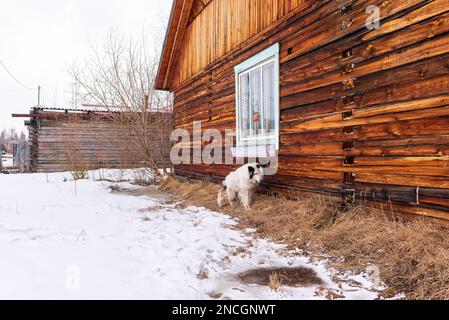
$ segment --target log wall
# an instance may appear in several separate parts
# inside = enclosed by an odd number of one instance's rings
[[[289,13],[300,5],[308,1],[302,0],[209,0],[204,1],[194,0],[192,9],[191,20],[185,33],[173,79],[174,82],[183,81],[196,74],[209,64],[236,47],[244,41],[255,35],[271,24]]]
[[[34,125],[28,127],[31,146],[30,157],[30,164],[32,172],[58,172],[106,168],[123,169],[144,166],[144,160],[139,158],[139,154],[130,149],[139,147],[136,137],[131,137],[132,133],[125,127],[105,118],[94,118],[86,120],[68,118],[53,120],[44,119],[34,120]],[[167,148],[160,152],[155,151],[154,155],[159,163],[163,164],[165,168],[171,167],[169,158],[170,146],[167,135]]]
[[[187,80],[176,76],[172,88],[175,95],[175,127],[192,130],[192,121],[201,121],[203,128],[235,129],[235,101],[234,66],[275,43],[280,43],[281,51],[281,131],[280,168],[277,176],[267,178],[266,184],[274,188],[286,186],[308,191],[326,193],[350,198],[354,195],[378,205],[407,213],[420,214],[449,220],[449,2],[445,0],[377,0],[363,1],[323,0],[319,1],[306,1],[245,40],[210,63],[193,76],[194,71],[185,73]],[[223,177],[235,166],[180,165],[175,168],[179,175]],[[376,30],[366,29],[366,7],[377,4],[381,11],[381,28]],[[196,19],[200,18],[208,12],[204,9]],[[197,41],[187,38],[193,46]]]

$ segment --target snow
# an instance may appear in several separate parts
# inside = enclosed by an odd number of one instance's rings
[[[8,168],[13,166],[13,156],[11,155],[5,154],[7,155],[3,155],[2,158],[3,166],[4,168]]]
[[[241,231],[235,228],[237,221],[223,214],[192,206],[186,208],[164,200],[164,195],[137,196],[127,193],[110,192],[111,182],[94,180],[103,177],[122,180],[132,176],[131,172],[101,171],[89,172],[90,179],[73,182],[69,173],[41,174],[0,175],[0,299],[213,299],[325,299],[329,292],[336,293],[340,298],[353,299],[373,299],[378,297],[378,287],[368,274],[338,276],[334,270],[327,268],[326,261],[312,262],[298,251],[286,254],[283,246],[254,236],[252,230]],[[311,267],[325,283],[319,287],[315,286],[298,288],[284,287],[276,292],[264,286],[242,284],[237,278],[238,274],[255,267]],[[137,188],[126,182],[116,184],[123,188]],[[198,276],[202,270],[208,276],[204,279]]]

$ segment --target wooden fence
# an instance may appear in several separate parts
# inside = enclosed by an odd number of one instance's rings
[[[8,140],[0,138],[0,146],[5,144],[12,145],[13,149],[13,164],[12,168],[3,168],[3,161],[1,151],[0,154],[0,171],[7,169],[13,169],[19,172],[24,173],[29,171],[29,154],[30,150],[28,140]]]

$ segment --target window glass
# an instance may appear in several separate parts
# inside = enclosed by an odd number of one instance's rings
[[[279,148],[279,55],[279,46],[275,45],[251,58],[236,67],[236,72],[237,86],[236,90],[237,98],[237,141],[239,146],[246,145],[261,145],[274,144]]]
[[[262,108],[261,71],[259,68],[250,72],[251,99],[250,106],[251,130],[251,136],[258,136],[261,132],[261,127],[260,116]]]
[[[251,123],[250,125],[249,110],[249,73],[240,76],[240,96],[239,94],[240,100],[240,130],[242,138],[246,138],[250,136],[250,129]]]
[[[275,133],[275,103],[274,98],[275,100],[274,93],[274,62],[270,62],[269,64],[263,66],[263,70],[264,92],[265,103],[264,112],[265,112],[264,119],[264,126],[266,133],[270,135]]]

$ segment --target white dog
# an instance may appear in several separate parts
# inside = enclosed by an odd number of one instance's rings
[[[263,168],[267,167],[266,165],[262,165],[258,163],[251,163],[243,166],[228,175],[223,183],[223,187],[219,192],[217,202],[219,207],[224,207],[228,202],[231,206],[235,205],[237,200],[239,200],[245,209],[250,209],[253,195],[256,189],[262,181],[264,177],[264,173]]]

